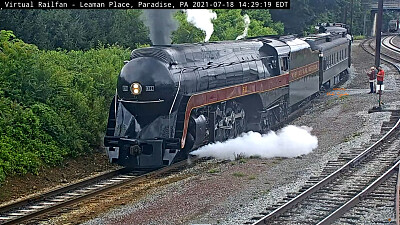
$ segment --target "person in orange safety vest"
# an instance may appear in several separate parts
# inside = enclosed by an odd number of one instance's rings
[[[382,67],[380,66],[378,67],[377,80],[377,93],[379,94],[381,92],[381,88],[383,84],[384,77],[385,73]]]

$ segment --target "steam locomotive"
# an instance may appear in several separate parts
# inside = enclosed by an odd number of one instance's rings
[[[118,78],[116,94],[111,103],[106,133],[104,140],[110,160],[124,166],[142,169],[157,168],[168,165],[187,156],[190,151],[208,143],[222,141],[235,137],[248,130],[265,132],[284,123],[290,113],[314,96],[318,94],[321,89],[330,88],[339,83],[345,76],[350,65],[351,40],[345,28],[335,27],[335,31],[314,35],[299,39],[293,36],[268,36],[242,40],[204,43],[155,46],[133,50],[131,56],[122,69]]]

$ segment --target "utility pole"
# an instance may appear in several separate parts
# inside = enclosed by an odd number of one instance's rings
[[[383,0],[378,0],[378,10],[377,14],[376,31],[376,43],[375,60],[375,64],[376,68],[378,68],[380,64],[380,60],[381,42],[381,37],[382,25],[383,7]]]
[[[377,69],[380,65],[380,60],[381,42],[381,34],[382,26],[383,8],[383,0],[379,0],[378,3],[378,11],[376,27],[376,42],[375,61],[375,65]],[[381,109],[381,95],[382,91],[380,90],[379,91],[379,108],[377,109]],[[379,87],[381,89],[382,86],[380,84]]]
[[[363,35],[366,36],[367,36],[366,25],[366,17],[367,13],[365,13],[364,16],[363,21],[364,19],[363,24]]]
[[[351,9],[350,16],[350,34],[353,35],[352,33],[353,21],[353,1],[355,0],[351,0],[351,6],[350,11]]]

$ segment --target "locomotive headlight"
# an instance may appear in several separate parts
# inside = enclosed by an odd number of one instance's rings
[[[138,83],[132,83],[131,87],[131,91],[133,95],[138,95],[140,94],[142,90],[142,86]]]

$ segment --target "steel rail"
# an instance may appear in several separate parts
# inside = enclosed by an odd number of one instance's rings
[[[366,49],[368,48],[365,47],[365,43],[369,41],[374,40],[370,38],[365,40],[361,43],[361,47],[364,51],[373,56],[376,54],[374,53],[372,53]],[[393,66],[394,67],[400,72],[400,66],[384,58],[381,58],[381,60]],[[374,48],[370,45],[372,44],[367,45],[372,49],[374,50]],[[385,56],[385,55],[381,53],[381,55]]]
[[[400,225],[400,217],[399,219],[400,215],[400,169],[399,169],[397,178],[396,191],[395,207],[396,219],[395,217],[396,221],[396,224],[399,225]]]
[[[384,43],[383,43],[385,47],[386,47],[394,51],[395,52],[400,54],[400,50],[393,42],[393,40],[398,36],[391,36],[388,42],[389,42],[390,45],[388,45]]]
[[[395,126],[390,129],[386,134],[373,144],[357,156],[337,170],[332,173],[319,182],[308,189],[291,200],[267,215],[263,217],[254,223],[252,224],[255,225],[268,224],[268,222],[276,218],[284,213],[316,192],[323,187],[330,183],[342,174],[354,167],[360,164],[364,159],[370,155],[373,151],[381,142],[394,133],[394,132],[398,127],[400,123],[400,118],[395,125]]]
[[[0,208],[0,213],[3,213],[9,211],[13,209],[19,208],[32,203],[42,201],[46,199],[46,198],[50,198],[66,192],[80,188],[99,181],[101,180],[108,179],[115,176],[120,175],[128,171],[127,169],[123,168],[115,170],[100,175],[85,179],[79,182],[77,182],[48,191],[31,197],[20,200],[15,201],[10,203],[1,205]]]
[[[398,225],[400,225],[400,168],[398,171],[398,176],[396,188],[395,210],[395,214],[396,218],[395,217],[396,223]],[[396,36],[392,36],[389,41],[390,46],[386,44],[382,41],[382,42],[385,47],[390,49],[394,51],[395,52],[400,53],[400,49],[396,46],[394,45],[393,41]],[[400,66],[389,61],[385,59],[381,59],[384,61],[395,67],[398,71],[400,74]],[[364,51],[365,51],[370,54],[372,54],[368,51],[367,51],[364,45],[368,40],[367,38],[361,45]],[[372,48],[370,45],[369,46]]]
[[[400,59],[394,57],[382,52],[382,50],[380,54],[380,55],[390,59],[391,60],[393,60],[397,62],[400,62]],[[384,42],[384,40],[385,40],[389,37],[385,36],[387,37],[384,37],[381,43],[381,46],[382,44],[385,48],[390,49]],[[370,42],[369,45],[370,48],[373,49],[375,49],[372,46],[372,42]],[[384,60],[382,61],[389,62],[387,61],[391,62],[388,60]]]
[[[39,210],[10,220],[4,221],[6,222],[2,224],[18,224],[25,221],[31,220],[37,217],[45,215],[57,210],[64,208],[67,206],[78,203],[93,197],[113,190],[127,185],[132,184],[139,183],[145,180],[150,178],[159,176],[172,171],[178,168],[189,164],[187,159],[182,161],[178,162],[169,166],[158,169],[138,176],[131,179],[123,180],[120,182],[111,184],[94,190],[90,192],[84,193],[81,195],[68,199],[64,201]],[[197,156],[191,159],[191,163],[197,159]]]
[[[400,160],[396,162],[394,166],[393,166],[377,179],[366,188],[359,193],[350,200],[344,204],[339,208],[319,222],[317,225],[325,225],[333,223],[333,222],[339,218],[349,210],[356,205],[380,185],[389,178],[393,176],[396,171],[398,171],[400,163]]]
[[[337,170],[332,173],[316,184],[309,188],[305,191],[299,195],[267,215],[257,221],[252,225],[266,224],[270,221],[278,217],[296,205],[312,195],[314,193],[337,178],[341,174],[358,165],[367,157],[368,157],[373,150],[377,146],[385,139],[395,131],[398,127],[400,123],[400,120],[398,120],[394,127],[393,127],[381,138],[357,156]],[[336,216],[348,209],[349,205],[354,204],[357,198],[359,200],[367,194],[370,190],[370,188],[378,186],[381,182],[377,179],[376,181],[354,198],[337,210],[336,215],[335,214],[319,223],[326,224],[325,221],[333,221],[330,219],[336,219]],[[367,39],[360,44],[363,50],[372,55],[375,55],[368,51],[365,46],[365,43],[373,39]],[[392,174],[394,170],[392,169],[394,168],[398,168],[399,160],[394,167],[383,175],[381,176],[386,178],[388,174]],[[384,61],[392,65],[400,71],[400,69],[398,66],[386,59],[381,59]],[[373,49],[370,42],[369,47]],[[395,221],[399,221],[398,216]],[[400,196],[400,189],[398,192]],[[399,181],[400,179],[400,173],[399,175]],[[400,204],[396,204],[397,207]]]

